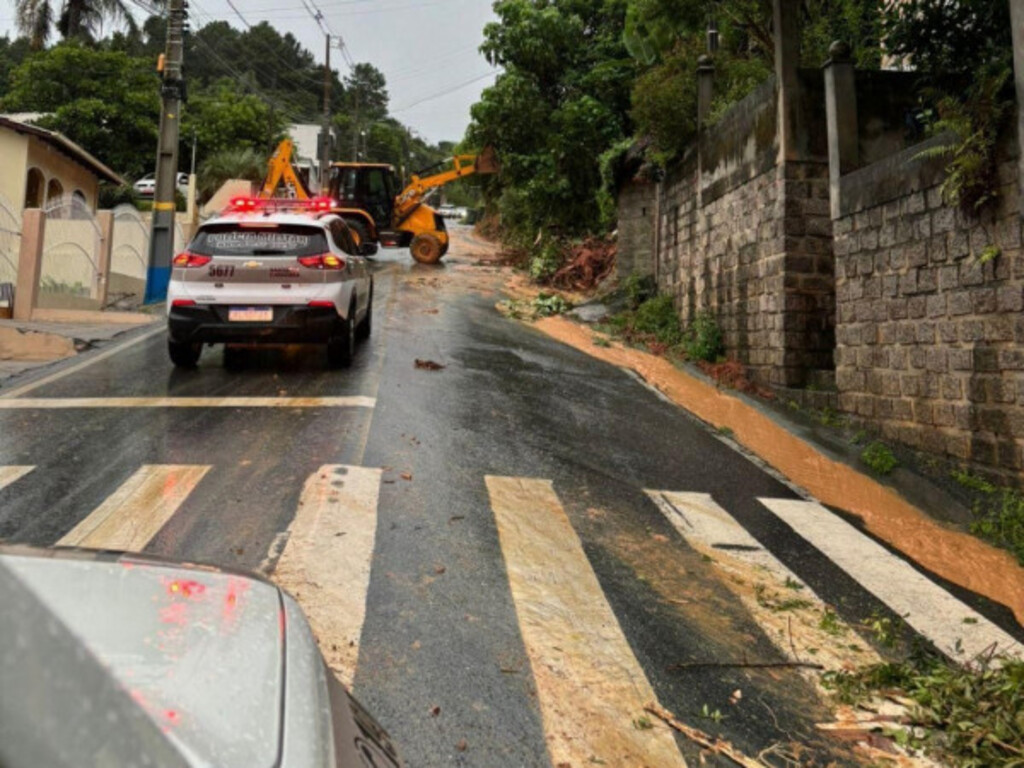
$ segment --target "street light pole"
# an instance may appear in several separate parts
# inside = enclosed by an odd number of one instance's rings
[[[144,302],[149,303],[165,300],[174,247],[175,195],[177,183],[180,119],[180,109],[183,93],[183,41],[186,0],[169,0],[166,51],[162,61],[161,108],[156,170],[156,181],[152,213],[148,266]]]
[[[325,38],[324,94],[323,99],[323,116],[321,162],[321,194],[325,194],[329,184],[330,150],[330,102],[331,80],[330,60],[331,38],[328,33]]]

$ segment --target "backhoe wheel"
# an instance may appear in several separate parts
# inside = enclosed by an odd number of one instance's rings
[[[439,238],[432,234],[426,233],[416,235],[412,241],[410,246],[410,250],[413,257],[418,263],[427,264],[433,264],[438,262],[443,255],[442,244]]]

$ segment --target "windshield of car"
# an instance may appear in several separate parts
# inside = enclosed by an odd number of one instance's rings
[[[278,225],[271,223],[264,226],[252,227],[237,223],[206,226],[199,231],[189,247],[190,251],[198,255],[215,256],[276,256],[297,257],[317,255],[330,251],[323,228],[298,225]]]

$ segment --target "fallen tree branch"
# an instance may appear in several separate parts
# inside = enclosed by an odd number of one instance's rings
[[[703,668],[807,668],[819,670],[825,669],[823,665],[811,662],[793,661],[767,662],[711,662],[690,662],[671,665],[666,668],[670,671]]]
[[[717,754],[723,755],[744,768],[768,768],[765,763],[744,754],[734,747],[727,741],[711,736],[676,719],[673,714],[656,703],[652,702],[645,705],[644,709],[664,722],[672,728],[685,736],[692,741]]]

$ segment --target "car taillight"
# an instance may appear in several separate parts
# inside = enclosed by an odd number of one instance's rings
[[[322,254],[313,256],[298,257],[299,263],[307,268],[325,270],[339,270],[344,269],[346,265],[345,260],[333,254]]]
[[[173,299],[172,302],[172,307],[184,307],[195,306],[196,302],[191,299]]]
[[[177,255],[173,260],[173,266],[177,267],[192,268],[205,266],[212,260],[212,256],[199,255],[186,251]]]
[[[314,300],[307,303],[310,308],[327,308],[334,309],[335,305],[333,301],[319,300]]]

